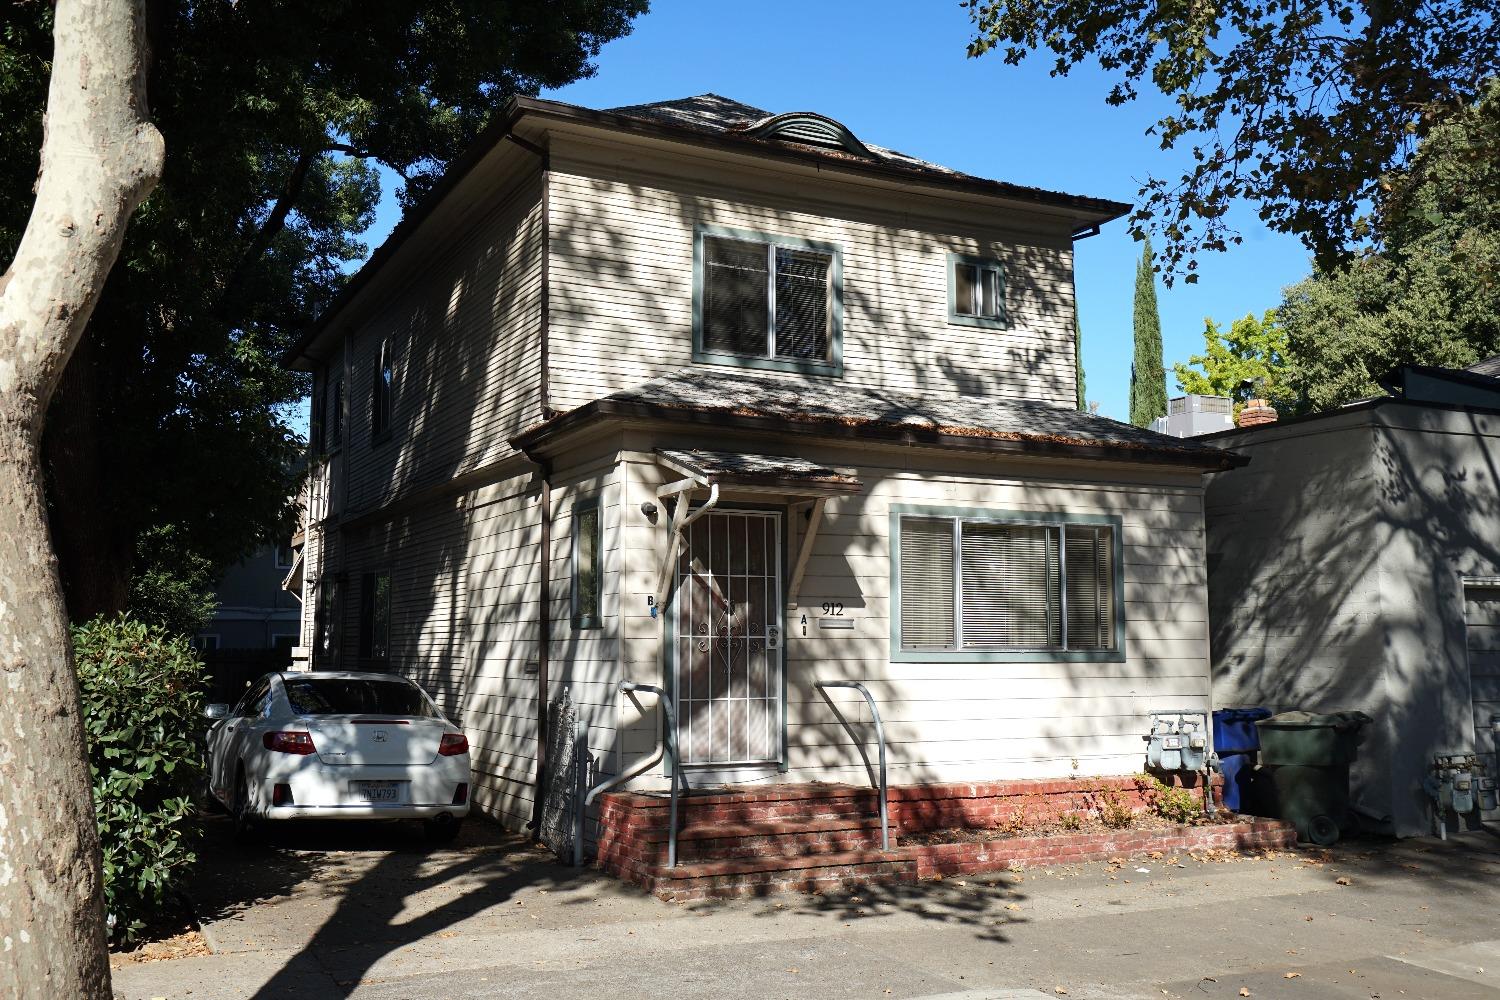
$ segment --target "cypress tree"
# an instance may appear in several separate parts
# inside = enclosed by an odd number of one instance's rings
[[[1153,256],[1149,240],[1144,243],[1142,257],[1138,267],[1134,303],[1134,357],[1131,374],[1130,393],[1130,421],[1139,426],[1148,427],[1154,418],[1167,415],[1167,399],[1163,349],[1154,279]]]
[[[1081,325],[1075,307],[1075,378],[1078,410],[1086,412],[1088,408],[1086,398],[1086,380],[1082,357]]]

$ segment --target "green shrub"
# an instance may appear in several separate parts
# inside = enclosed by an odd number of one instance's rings
[[[1130,827],[1135,822],[1135,813],[1129,801],[1115,790],[1103,789],[1099,792],[1097,808],[1099,817],[1106,827],[1113,829],[1122,829]]]
[[[1137,784],[1151,809],[1167,821],[1182,825],[1192,825],[1202,821],[1202,806],[1197,795],[1191,789],[1169,786],[1153,775],[1141,774],[1136,777]]]
[[[124,616],[114,619],[98,618],[72,630],[93,788],[96,820],[102,848],[105,895],[116,941],[133,941],[195,858],[193,850],[197,827],[193,819],[193,793],[202,768],[200,712],[203,704],[204,671],[187,638]]]

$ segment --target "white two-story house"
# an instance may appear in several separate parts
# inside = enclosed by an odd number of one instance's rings
[[[864,781],[865,763],[834,707],[856,722],[869,716],[855,691],[818,692],[819,681],[860,680],[880,705],[895,784],[1139,772],[1148,713],[1155,708],[1207,707],[1210,686],[1205,583],[1203,477],[1236,461],[1228,452],[1082,413],[1076,409],[1073,244],[1127,211],[1127,205],[973,177],[873,145],[816,113],[775,114],[707,95],[606,111],[518,98],[426,203],[407,218],[292,353],[288,363],[314,374],[314,488],[305,531],[303,643],[312,668],[397,670],[425,685],[466,729],[474,751],[476,806],[516,828],[533,819],[546,706],[566,689],[588,725],[588,745],[605,772],[627,769],[655,748],[662,707],[654,697],[619,692],[623,679],[662,687],[675,702],[680,763],[696,785]],[[633,787],[665,787],[663,762],[636,776]]]

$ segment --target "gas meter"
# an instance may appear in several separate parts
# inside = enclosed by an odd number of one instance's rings
[[[1207,729],[1208,713],[1204,711],[1164,710],[1151,712],[1151,730],[1143,737],[1147,744],[1147,764],[1151,769],[1166,772],[1204,772],[1208,765],[1208,736]]]

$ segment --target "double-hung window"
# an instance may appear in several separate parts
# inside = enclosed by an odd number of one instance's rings
[[[995,327],[1007,326],[1004,275],[1001,263],[993,259],[956,254],[950,254],[948,259],[949,279],[949,321],[956,324]]]
[[[842,255],[837,245],[703,225],[696,234],[694,297],[694,361],[837,375],[842,371]]]
[[[1120,566],[1120,525],[1114,517],[905,511],[892,515],[899,600],[893,637],[900,658],[951,657],[974,659],[1118,659],[1123,657]]]
[[[364,573],[361,585],[361,621],[359,654],[362,659],[387,662],[390,656],[391,612],[391,583],[389,572]]]
[[[337,449],[342,445],[344,424],[344,385],[342,376],[337,376],[330,381],[328,395],[328,411],[326,419],[328,451]]]

